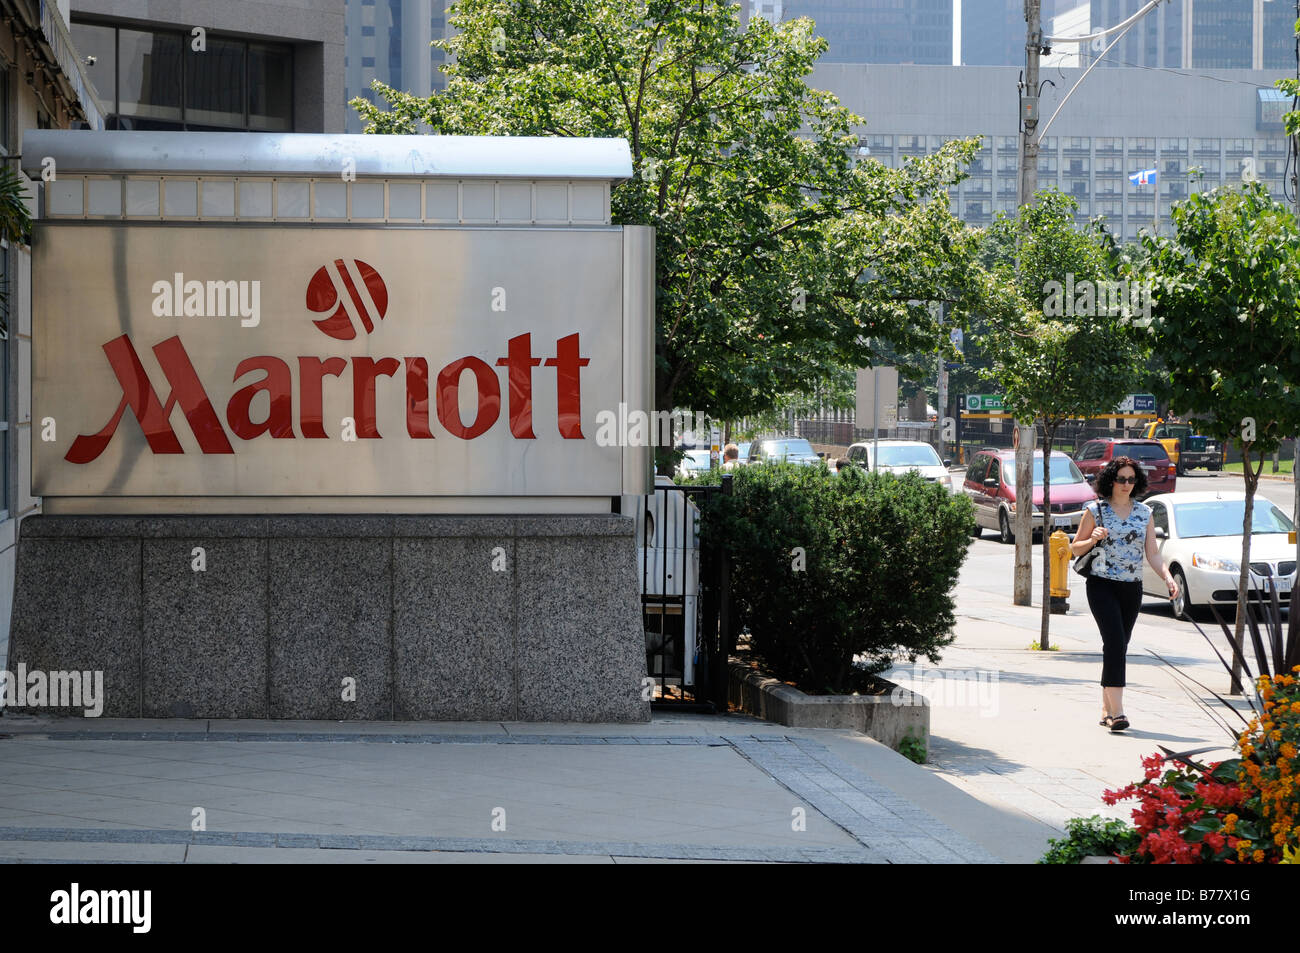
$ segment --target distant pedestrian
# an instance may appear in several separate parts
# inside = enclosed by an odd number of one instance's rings
[[[722,470],[732,470],[737,469],[740,465],[738,458],[739,454],[739,449],[737,445],[733,443],[729,443],[724,448]]]
[[[1164,564],[1157,545],[1149,506],[1134,499],[1148,488],[1145,472],[1131,457],[1121,456],[1112,460],[1099,474],[1095,483],[1099,499],[1086,505],[1077,534],[1070,546],[1075,556],[1082,556],[1097,545],[1105,545],[1096,558],[1085,583],[1089,606],[1103,640],[1102,686],[1104,715],[1100,724],[1115,733],[1131,725],[1123,711],[1127,648],[1143,598],[1142,575],[1143,555],[1166,584],[1171,599],[1178,594],[1178,585]]]

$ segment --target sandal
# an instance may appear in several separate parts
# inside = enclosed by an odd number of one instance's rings
[[[1112,732],[1120,732],[1130,727],[1130,724],[1125,715],[1121,714],[1110,718],[1111,723],[1109,727]]]

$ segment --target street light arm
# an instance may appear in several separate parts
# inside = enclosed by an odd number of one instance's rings
[[[1162,0],[1154,0],[1141,13],[1130,20],[1127,25],[1089,66],[1063,99],[1047,122],[1038,133],[1040,139],[1044,136],[1069,99],[1090,73],[1113,47],[1121,40],[1137,21],[1138,17],[1154,8]]]
[[[1045,41],[1052,41],[1060,43],[1087,42],[1107,36],[1117,31],[1126,29],[1132,25],[1161,3],[1164,0],[1152,0],[1149,4],[1135,13],[1132,17],[1110,28],[1084,36],[1073,36],[1051,35],[1043,37]]]

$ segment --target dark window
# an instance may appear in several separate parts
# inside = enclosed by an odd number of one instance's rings
[[[1164,447],[1156,444],[1116,444],[1115,456],[1127,456],[1136,460],[1145,461],[1157,461],[1168,462],[1168,457]]]
[[[1163,504],[1157,503],[1151,503],[1150,505],[1152,512],[1152,521],[1154,526],[1159,529],[1163,529],[1167,535],[1169,530],[1168,519],[1168,515]]]
[[[981,483],[983,476],[987,469],[989,458],[977,455],[972,461],[968,468],[966,480],[977,484]]]
[[[124,117],[180,122],[181,118],[181,99],[182,42],[180,34],[148,33],[131,30],[119,30],[118,111]]]
[[[143,130],[235,130],[290,131],[293,126],[293,48],[288,45],[252,42],[207,34],[204,51],[193,50],[189,33],[122,29],[95,23],[72,23],[72,32],[79,54],[96,56],[96,65],[86,67],[107,114],[105,128]]]
[[[291,48],[251,42],[248,53],[249,99],[249,129],[264,131],[292,131],[293,113],[293,61]]]
[[[986,479],[993,479],[1000,483],[1001,479],[1000,468],[1000,461],[996,458],[992,458],[989,470]]]
[[[246,43],[209,38],[202,53],[187,47],[185,70],[185,122],[212,126],[242,128],[246,126],[244,111],[245,93],[245,63]]]

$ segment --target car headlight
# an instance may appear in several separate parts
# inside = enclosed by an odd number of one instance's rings
[[[1240,573],[1240,564],[1235,561],[1198,553],[1194,553],[1192,559],[1193,566],[1204,570]]]

